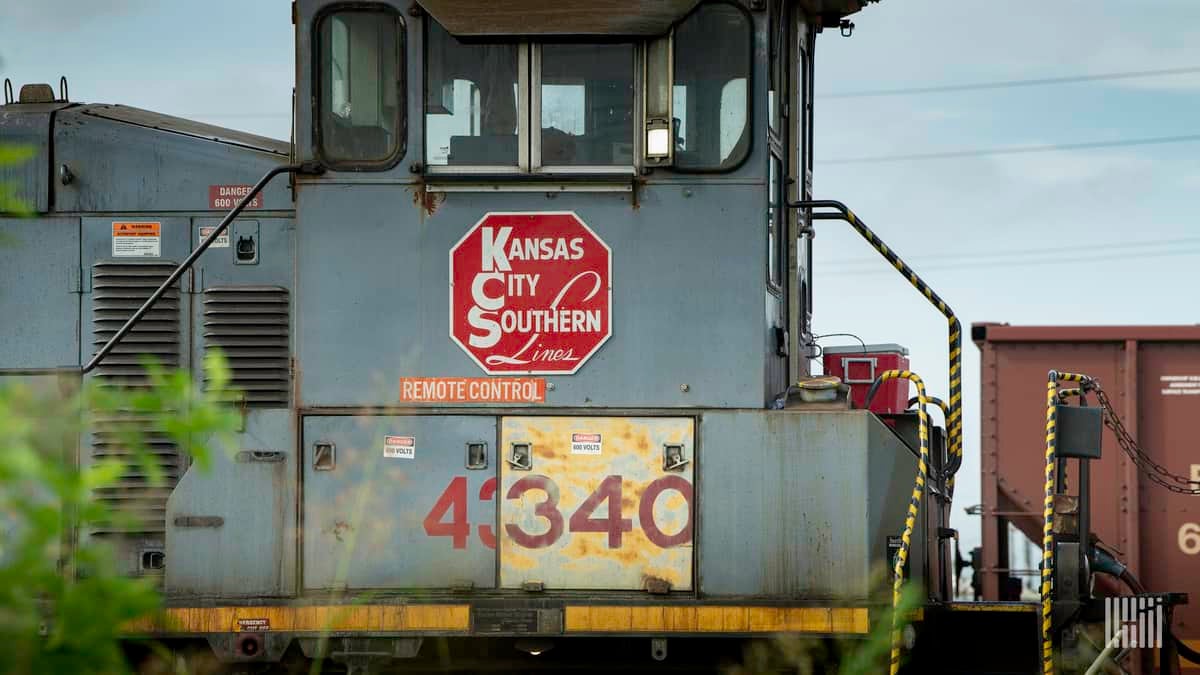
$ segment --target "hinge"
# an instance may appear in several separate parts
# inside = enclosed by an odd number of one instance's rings
[[[81,267],[76,266],[70,269],[69,292],[74,293],[83,293],[83,272]]]

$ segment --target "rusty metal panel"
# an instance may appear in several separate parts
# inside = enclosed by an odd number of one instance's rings
[[[505,417],[502,423],[500,485],[500,586],[507,589],[540,583],[547,589],[691,590],[693,554],[693,473],[695,462],[694,420],[690,418],[602,417]]]
[[[983,537],[989,570],[985,571],[985,599],[995,599],[1005,564],[995,553],[1006,519],[1035,541],[1040,541],[1046,374],[1049,369],[1086,373],[1099,379],[1131,434],[1155,461],[1178,475],[1200,477],[1200,457],[1195,450],[1195,420],[1200,418],[1200,326],[1163,326],[1039,327],[975,324],[972,335],[982,352],[983,489]],[[1103,457],[1092,465],[1091,528],[1101,539],[1122,553],[1122,560],[1151,592],[1178,591],[1200,596],[1200,513],[1196,497],[1169,492],[1143,477],[1106,427],[1102,440]],[[1200,605],[1192,604],[1176,608],[1176,633],[1183,639],[1200,639]],[[1077,485],[1074,469],[1068,474],[1068,486]]]

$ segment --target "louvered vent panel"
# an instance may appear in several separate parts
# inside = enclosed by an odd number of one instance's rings
[[[289,296],[286,288],[272,286],[227,286],[208,288],[204,294],[204,335],[206,350],[219,347],[226,357],[231,370],[233,388],[239,392],[239,401],[244,400],[246,406],[253,408],[286,408],[289,400],[290,382],[289,351]]]
[[[100,524],[94,531],[98,533],[161,533],[165,531],[166,500],[185,469],[177,448],[149,417],[131,412],[125,415],[97,418],[93,430],[92,455],[97,460],[116,458],[126,463],[127,468],[116,484],[93,492],[93,498],[106,504],[121,517],[113,523]],[[94,372],[100,384],[145,389],[150,386],[142,364],[144,359],[151,358],[168,368],[176,368],[181,364],[180,293],[177,285],[166,293]],[[172,262],[97,262],[93,268],[93,346],[98,351],[169,275],[175,266]],[[147,453],[157,467],[162,480],[157,482],[140,460],[129,441],[132,434],[140,438]]]

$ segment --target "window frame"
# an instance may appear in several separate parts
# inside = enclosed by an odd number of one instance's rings
[[[408,45],[407,24],[402,15],[397,9],[387,4],[371,2],[343,2],[324,7],[314,16],[311,35],[312,53],[312,130],[314,159],[328,169],[338,171],[363,171],[378,172],[390,170],[400,163],[407,154],[408,146],[409,118],[407,85]],[[394,21],[398,40],[396,70],[397,104],[396,135],[397,139],[392,154],[379,160],[331,159],[327,156],[322,129],[323,108],[327,75],[322,72],[323,50],[325,46],[321,34],[324,23],[334,15],[346,12],[371,13],[388,17]]]
[[[632,88],[632,96],[630,113],[633,119],[632,162],[627,165],[562,164],[546,165],[542,163],[541,135],[542,87],[542,46],[548,42],[530,43],[531,54],[528,89],[529,107],[528,142],[530,165],[528,172],[532,175],[606,175],[631,176],[638,175],[644,130],[644,121],[637,113],[642,107],[644,81],[642,71],[644,50],[641,42],[574,42],[566,43],[575,45],[604,44],[614,44],[628,47],[632,54],[632,69],[630,73]]]
[[[672,26],[672,89],[675,85],[674,77],[679,65],[679,44],[678,29],[696,13],[707,7],[722,5],[731,6],[741,13],[748,27],[749,34],[747,54],[748,66],[746,92],[746,121],[748,138],[743,155],[735,162],[727,166],[691,167],[680,166],[679,161],[680,152],[673,152],[673,162],[670,168],[675,172],[689,174],[713,174],[730,173],[742,167],[749,159],[754,152],[755,140],[755,88],[757,73],[755,66],[755,43],[757,34],[753,14],[741,4],[732,0],[702,0],[686,15]]]
[[[421,165],[427,175],[455,175],[478,176],[500,175],[507,176],[528,174],[530,165],[530,151],[528,142],[522,143],[522,138],[528,138],[530,131],[530,59],[531,43],[525,40],[517,41],[517,120],[517,138],[518,156],[516,164],[431,164],[427,162],[429,134],[425,111],[429,101],[429,62],[430,28],[437,22],[426,14],[422,31],[422,45],[421,76],[422,80],[421,123]],[[436,25],[445,32],[445,26]],[[447,35],[454,38],[447,30]]]

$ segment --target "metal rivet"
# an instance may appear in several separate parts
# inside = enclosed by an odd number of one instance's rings
[[[685,383],[680,385],[680,391],[685,393],[691,390],[689,385]]]
[[[684,188],[686,189],[683,189],[683,194],[684,198],[691,197],[693,193],[692,189],[688,188]]]

